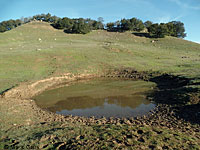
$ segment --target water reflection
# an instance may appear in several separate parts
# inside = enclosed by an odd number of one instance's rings
[[[145,114],[155,107],[155,105],[151,103],[147,100],[145,96],[147,92],[151,92],[151,87],[155,85],[151,82],[137,81],[133,81],[125,80],[127,81],[119,80],[93,80],[86,82],[78,82],[70,86],[60,88],[48,91],[45,92],[35,97],[36,103],[42,108],[44,108],[56,113],[60,114],[69,115],[69,114],[81,116],[94,116],[99,117],[103,116],[108,117],[132,117]]]

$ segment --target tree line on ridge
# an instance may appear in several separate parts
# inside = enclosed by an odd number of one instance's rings
[[[3,32],[8,31],[21,25],[29,22],[34,20],[48,22],[55,28],[65,30],[63,31],[67,33],[86,34],[93,30],[106,30],[110,32],[121,32],[130,31],[143,32],[147,32],[149,35],[149,37],[158,38],[163,38],[166,36],[171,36],[179,38],[183,38],[186,37],[185,28],[183,23],[179,21],[173,21],[166,23],[154,23],[150,21],[143,22],[143,21],[137,18],[126,19],[122,19],[115,22],[110,22],[106,24],[103,24],[104,21],[102,17],[100,17],[96,20],[95,20],[88,18],[87,19],[81,18],[71,19],[67,17],[59,18],[61,17],[53,16],[49,13],[47,14],[41,14],[33,16],[34,17],[24,18],[22,17],[21,19],[4,21],[0,22],[0,32]]]

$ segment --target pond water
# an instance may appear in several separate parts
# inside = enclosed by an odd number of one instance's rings
[[[38,95],[33,98],[36,102],[36,103],[40,108],[45,109],[58,114],[78,116],[83,116],[87,117],[94,116],[98,118],[103,117],[132,117],[144,115],[154,108],[155,108],[155,104],[151,103],[150,101],[146,99],[146,95],[154,90],[151,88],[155,86],[155,84],[151,82],[139,81],[126,80],[106,79],[91,79],[93,80],[81,81],[77,81],[66,86],[50,90],[45,91],[39,95]]]

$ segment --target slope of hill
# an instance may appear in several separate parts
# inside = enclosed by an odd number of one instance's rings
[[[200,45],[185,40],[172,37],[168,37],[161,39],[153,39],[136,36],[130,32],[121,33],[98,30],[85,35],[71,34],[67,34],[60,30],[56,30],[47,23],[41,22],[31,22],[7,32],[0,34],[0,93],[1,93],[21,83],[35,81],[68,73],[76,74],[102,74],[112,69],[125,68],[132,68],[139,71],[144,71],[166,73],[185,77],[190,79],[192,88],[200,89]],[[66,122],[62,123],[58,122],[50,123],[37,122],[38,118],[30,115],[31,110],[26,110],[29,104],[24,100],[19,106],[17,99],[3,100],[0,99],[0,105],[1,115],[0,120],[6,120],[7,124],[1,124],[2,134],[1,132],[0,143],[6,143],[9,145],[21,145],[23,150],[23,145],[27,145],[30,143],[41,149],[46,148],[52,149],[59,148],[68,144],[73,147],[73,143],[75,143],[74,148],[80,148],[81,145],[90,147],[95,145],[101,149],[114,145],[115,148],[125,145],[136,145],[136,148],[155,148],[159,149],[170,148],[185,149],[199,149],[200,140],[198,131],[191,134],[169,128],[138,124],[138,126],[117,125],[81,125],[77,123]],[[20,125],[25,119],[30,119],[37,121],[33,124]],[[133,134],[138,141],[130,140]],[[0,149],[7,145],[0,144]],[[107,143],[103,143],[103,139],[107,139]],[[128,143],[124,142],[124,136]],[[156,143],[161,146],[155,147]],[[85,139],[84,135],[89,135]],[[49,141],[54,144],[48,144]],[[183,129],[187,130],[187,126]],[[7,110],[11,111],[8,114]],[[195,123],[194,127],[198,126]],[[32,109],[39,109],[34,107]]]
[[[101,73],[103,70],[111,68],[127,67],[131,67],[137,70],[148,70],[172,73],[187,76],[198,77],[200,74],[200,45],[184,40],[171,37],[156,40],[143,37],[139,37],[135,36],[129,32],[123,33],[117,33],[102,31],[94,31],[86,35],[67,34],[60,30],[56,30],[47,23],[33,22],[4,33],[0,33],[0,66],[0,82],[2,83],[0,86],[0,92],[20,82],[40,79],[52,75],[57,75],[68,72],[75,73],[81,73],[85,72],[92,73]],[[156,42],[150,42],[154,40]]]

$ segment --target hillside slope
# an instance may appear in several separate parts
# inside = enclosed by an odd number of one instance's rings
[[[4,33],[0,33],[0,94],[9,89],[21,83],[28,82],[10,90],[4,96],[0,97],[0,149],[108,149],[200,149],[199,115],[200,65],[200,45],[184,40],[171,37],[167,37],[163,39],[152,39],[136,36],[130,32],[121,33],[102,31],[94,31],[85,35],[67,34],[60,30],[56,30],[47,23],[39,22],[33,22]],[[124,118],[115,120],[102,118],[103,119],[87,118],[74,116],[61,116],[40,109],[30,97],[22,96],[28,94],[36,92],[41,88],[45,89],[50,84],[63,82],[65,78],[69,81],[75,79],[67,73],[73,73],[77,78],[86,74],[94,75],[104,73],[112,69],[119,69],[121,68],[132,68],[129,70],[147,71],[151,81],[155,83],[158,89],[154,91],[153,99],[157,107],[151,115],[132,119]],[[153,77],[149,72],[160,72]],[[55,78],[48,78],[58,76],[65,74],[67,75]],[[139,72],[134,73],[137,76]],[[31,84],[32,81],[38,81]],[[193,101],[189,101],[191,97]],[[162,74],[167,73],[172,75]]]
[[[56,30],[47,23],[39,22],[32,22],[19,27],[5,33],[0,33],[0,92],[1,92],[21,82],[40,79],[49,76],[57,76],[57,75],[69,72],[74,73],[101,73],[106,69],[124,67],[131,67],[137,70],[148,70],[172,73],[192,77],[198,77],[200,74],[200,45],[184,40],[171,37],[155,40],[155,42],[150,42],[154,39],[136,36],[129,32],[123,33],[118,33],[103,31],[94,31],[86,35],[67,34],[60,30]]]

